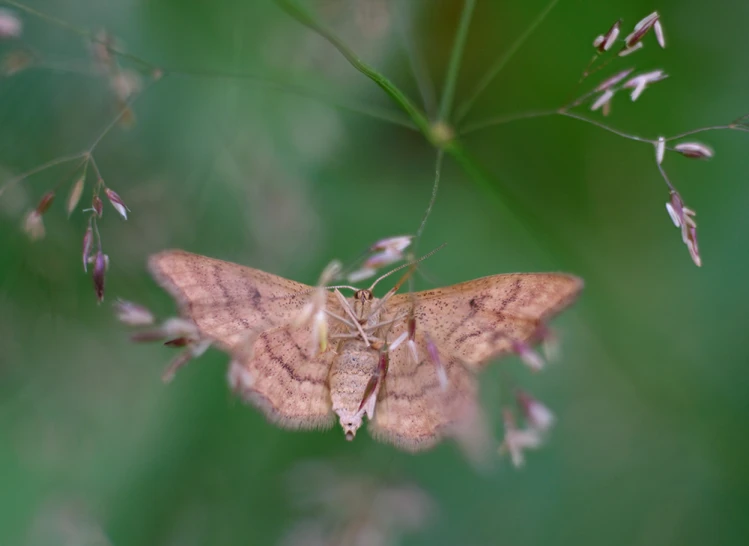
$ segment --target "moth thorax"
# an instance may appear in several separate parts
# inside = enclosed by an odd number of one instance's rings
[[[340,423],[348,440],[352,440],[361,424],[365,409],[360,408],[369,381],[376,372],[379,360],[377,351],[366,347],[362,341],[349,341],[341,347],[339,355],[333,362],[329,374],[329,383],[332,406],[333,411],[339,416]]]

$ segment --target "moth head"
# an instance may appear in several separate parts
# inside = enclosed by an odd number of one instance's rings
[[[370,303],[373,299],[373,295],[371,290],[365,289],[358,289],[354,294],[354,309],[359,319],[363,319],[367,315],[367,311]],[[360,322],[364,322],[360,320]]]
[[[354,297],[358,302],[359,300],[362,304],[370,301],[374,298],[371,290],[365,289],[360,289],[355,292]]]

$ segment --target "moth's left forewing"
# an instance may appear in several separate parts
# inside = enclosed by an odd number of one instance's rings
[[[389,303],[389,310],[412,308],[417,335],[428,336],[445,356],[455,357],[472,366],[479,366],[512,350],[513,342],[529,342],[537,332],[538,328],[573,302],[583,287],[582,280],[572,275],[549,273],[530,274],[520,273],[490,276],[438,289],[394,296]]]
[[[309,300],[312,287],[255,269],[179,250],[167,250],[151,256],[149,260],[149,269],[154,278],[177,302],[181,316],[194,322],[202,336],[213,341],[215,345],[225,350],[231,350],[267,329],[290,323],[298,315]]]

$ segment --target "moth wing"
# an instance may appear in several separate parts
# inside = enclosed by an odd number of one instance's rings
[[[155,279],[177,302],[182,316],[192,320],[197,326],[202,335],[213,340],[220,349],[228,350],[263,330],[288,323],[298,314],[308,299],[312,287],[255,269],[178,250],[168,250],[149,257],[149,269]]]
[[[531,342],[538,331],[538,327],[572,303],[583,287],[582,280],[572,275],[548,273],[534,274],[506,274],[486,277],[442,288],[410,294],[400,294],[392,297],[387,306],[386,313],[389,318],[408,313],[413,309],[417,334],[426,335],[434,342],[445,359],[457,358],[473,367],[480,367],[492,359],[512,351],[513,342]]]
[[[374,414],[368,428],[373,437],[413,452],[429,449],[446,437],[454,437],[469,454],[483,452],[488,441],[488,435],[484,429],[483,416],[478,405],[478,394],[475,373],[457,358],[448,359],[443,363],[448,380],[446,388],[442,386],[436,372],[436,368],[428,358],[425,339],[417,337],[417,350],[422,358],[415,364],[405,343],[390,352],[388,370],[382,387],[379,392]],[[390,335],[394,340],[406,327],[405,322]]]
[[[412,451],[427,449],[446,437],[454,437],[465,451],[475,459],[482,458],[488,443],[488,434],[479,403],[475,372],[489,360],[511,351],[513,341],[531,341],[539,326],[571,303],[582,288],[582,281],[574,276],[559,274],[511,274],[487,277],[435,290],[393,296],[387,303],[381,317],[381,321],[395,320],[391,329],[384,333],[390,343],[408,331],[409,316],[413,313],[416,321],[415,340],[417,358],[415,362],[405,342],[391,352],[388,371],[378,399],[374,416],[369,426],[374,437]],[[434,344],[447,377],[446,385],[440,382],[437,366],[429,356],[429,342]]]
[[[244,347],[231,353],[232,359],[229,372],[229,384],[243,399],[260,409],[270,421],[285,428],[298,429],[326,428],[334,423],[328,384],[328,375],[335,353],[330,350],[314,356],[313,338],[311,326],[296,328],[286,325],[265,331],[258,336],[251,349]]]

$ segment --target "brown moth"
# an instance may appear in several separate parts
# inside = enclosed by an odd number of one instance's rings
[[[243,399],[259,408],[271,421],[285,428],[306,429],[330,427],[337,416],[348,440],[353,439],[366,414],[372,436],[412,452],[428,448],[450,435],[459,439],[465,425],[476,422],[479,415],[476,374],[490,361],[536,341],[550,318],[572,303],[582,287],[581,279],[567,274],[499,274],[443,288],[414,293],[394,294],[397,287],[378,300],[369,289],[358,289],[347,299],[337,290],[309,286],[255,269],[177,250],[169,250],[150,257],[149,268],[158,283],[176,299],[183,318],[193,322],[202,343],[207,341],[230,355],[229,384]]]

